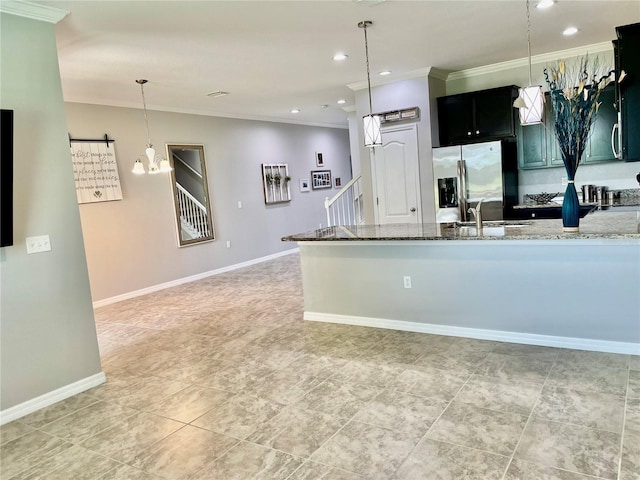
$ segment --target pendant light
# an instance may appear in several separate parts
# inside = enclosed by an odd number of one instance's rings
[[[532,86],[531,48],[530,35],[530,13],[529,0],[526,1],[527,23],[528,66],[529,70],[529,87],[519,89],[519,97],[514,101],[513,106],[519,109],[520,122],[522,126],[541,124],[543,119],[543,113],[544,97],[541,86]]]
[[[157,154],[151,143],[149,131],[149,126],[143,85],[149,82],[145,79],[138,79],[134,81],[140,85],[144,114],[148,140],[145,154],[148,160],[148,174],[154,174],[168,172],[172,170],[169,161],[159,154]],[[135,162],[132,171],[135,174],[145,174],[145,169],[140,156]]]
[[[358,27],[364,30],[367,75],[368,93],[370,112],[368,116],[363,117],[364,125],[364,143],[365,147],[373,147],[382,145],[381,133],[380,126],[381,128],[380,116],[372,114],[372,102],[369,61],[368,52],[367,28],[371,26],[373,22],[369,20],[358,22]]]

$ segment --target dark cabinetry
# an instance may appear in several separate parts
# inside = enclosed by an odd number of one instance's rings
[[[440,146],[446,146],[515,136],[515,118],[516,110],[512,105],[518,94],[516,86],[510,86],[486,90],[442,97],[437,98]]]
[[[519,167],[523,169],[527,169],[563,166],[562,158],[559,146],[555,136],[551,102],[548,93],[545,93],[545,119],[544,124],[517,127]],[[612,83],[601,93],[600,98],[601,105],[595,120],[591,128],[590,136],[581,160],[581,164],[586,164],[616,160],[611,146],[611,138],[612,130],[616,121],[617,113],[615,107],[615,87]]]
[[[617,86],[617,101],[620,114],[620,126],[621,140],[617,146],[622,159],[628,161],[640,161],[640,155],[640,23],[629,25],[616,28],[617,39],[614,43],[616,78],[619,78],[620,73],[623,69],[628,76]]]

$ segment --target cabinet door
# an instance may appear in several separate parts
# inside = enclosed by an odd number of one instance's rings
[[[615,86],[612,83],[601,92],[599,99],[601,104],[594,122],[592,125],[589,139],[582,158],[581,163],[585,164],[615,160],[611,145],[611,134],[613,127],[617,120],[617,112],[614,105],[615,99]]]
[[[547,136],[544,125],[536,125],[520,126],[518,133],[518,154],[519,168],[524,169],[541,168],[547,166]]]
[[[547,158],[547,166],[552,167],[558,167],[563,165],[561,149],[555,133],[555,124],[553,116],[553,108],[549,92],[545,93],[545,124],[546,142],[547,150],[546,154]]]
[[[514,118],[516,110],[513,106],[514,94],[514,89],[510,87],[506,87],[476,92],[474,95],[474,114],[475,122],[472,134],[479,137],[488,138],[514,136]]]
[[[459,144],[467,141],[471,135],[473,125],[472,118],[473,109],[472,102],[472,98],[468,95],[452,95],[454,96],[441,97],[437,99],[438,105],[439,135],[441,146]]]

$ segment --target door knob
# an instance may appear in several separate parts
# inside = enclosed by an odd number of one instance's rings
[[[415,207],[411,207],[413,208],[410,208],[410,212],[414,213],[416,212],[416,208]]]

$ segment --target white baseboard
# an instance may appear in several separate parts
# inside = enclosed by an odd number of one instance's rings
[[[93,302],[93,308],[97,308],[148,294],[168,288],[199,280],[216,275],[268,261],[284,256],[300,252],[298,247],[281,252],[224,267],[217,269],[163,283],[100,300]]]
[[[0,426],[34,412],[101,384],[107,380],[104,371],[100,373],[90,376],[27,401],[4,410],[0,411]]]
[[[399,320],[354,316],[304,311],[304,320],[391,329],[421,333],[472,338],[505,342],[573,349],[624,354],[640,355],[640,344],[592,339],[554,336],[506,331],[501,331],[412,322]]]

